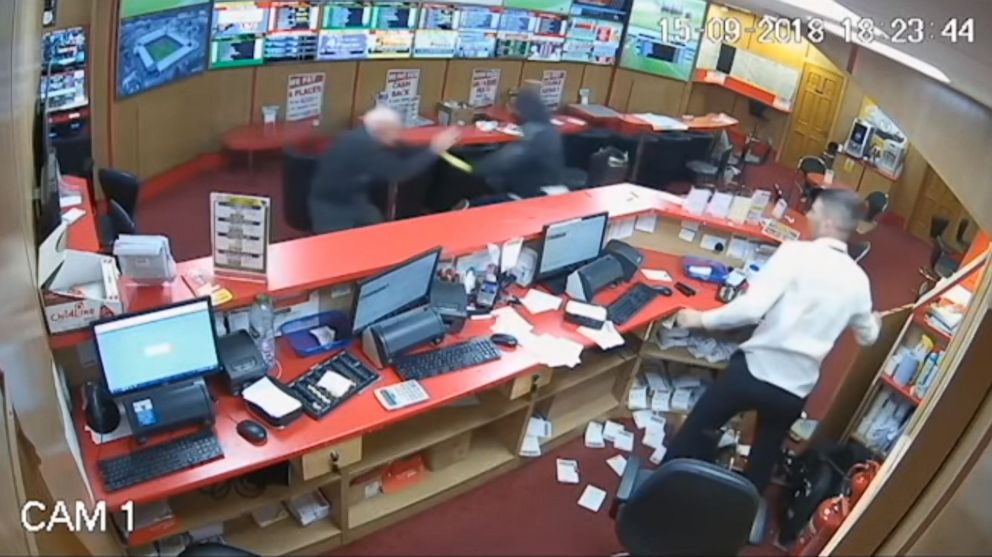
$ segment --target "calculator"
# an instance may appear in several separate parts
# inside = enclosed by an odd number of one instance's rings
[[[385,409],[390,410],[395,410],[429,400],[429,396],[417,380],[409,380],[386,387],[376,389],[374,393],[376,397]]]

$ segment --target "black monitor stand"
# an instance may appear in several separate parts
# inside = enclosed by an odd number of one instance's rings
[[[193,425],[211,426],[214,421],[213,405],[205,383],[201,377],[192,380],[156,387],[127,394],[120,397],[134,437],[139,444],[145,443],[150,436]]]

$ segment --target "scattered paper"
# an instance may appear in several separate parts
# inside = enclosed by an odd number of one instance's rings
[[[491,325],[491,332],[509,334],[519,338],[529,334],[534,327],[515,310],[511,305],[491,311],[491,314],[496,317],[496,321]]]
[[[534,335],[528,332],[514,334],[522,347],[536,357],[539,363],[549,367],[575,367],[581,363],[581,353],[584,348],[582,344],[569,339],[547,334]]]
[[[606,492],[599,488],[591,485],[587,485],[578,502],[579,506],[587,509],[593,512],[598,512],[606,498]]]
[[[657,412],[666,412],[671,411],[671,391],[654,391],[651,401],[651,410]]]
[[[667,447],[663,445],[657,447],[650,456],[649,459],[652,463],[656,465],[661,463],[664,457],[667,452]]]
[[[504,243],[502,247],[500,259],[500,270],[505,272],[515,267],[518,261],[523,245],[523,238],[515,238]]]
[[[688,242],[692,242],[694,241],[699,229],[699,223],[693,222],[683,221],[678,237],[682,240]]]
[[[354,385],[353,381],[333,371],[326,371],[316,385],[326,390],[337,398],[344,396]]]
[[[520,451],[520,456],[527,457],[537,457],[541,455],[541,452],[539,440],[535,437],[528,435],[524,439]]]
[[[671,386],[669,382],[661,373],[652,371],[644,374],[644,376],[649,387],[653,391],[666,391],[670,390]]]
[[[644,232],[652,233],[656,230],[657,220],[657,215],[653,214],[640,215],[636,218],[635,229]]]
[[[693,391],[690,389],[678,389],[672,394],[671,405],[671,410],[679,412],[686,412],[690,409]]]
[[[738,438],[738,434],[731,430],[725,430],[721,436],[717,446],[719,450],[720,449],[726,448],[737,444]]]
[[[747,444],[738,444],[736,450],[738,455],[745,458],[749,457],[750,450],[751,446]]]
[[[622,477],[627,464],[627,460],[622,454],[618,454],[606,460],[608,465],[618,476]]]
[[[579,482],[578,462],[574,460],[556,459],[556,467],[557,479],[559,483],[572,484],[578,484]]]
[[[705,210],[705,214],[718,218],[727,218],[729,214],[733,200],[733,195],[729,193],[721,192],[714,193]]]
[[[501,258],[501,248],[498,244],[487,243],[487,249],[489,256],[489,264],[492,264],[498,266],[500,262]],[[481,271],[485,273],[486,269],[485,267]]]
[[[709,234],[704,234],[699,245],[704,249],[716,252],[723,252],[727,246],[727,238]]]
[[[644,429],[649,421],[651,420],[652,415],[652,411],[648,409],[639,410],[632,412],[632,414],[635,424],[638,429]]]
[[[615,434],[613,441],[614,448],[625,451],[632,451],[634,446],[634,437],[633,432],[623,430]]]
[[[561,306],[562,302],[561,298],[536,289],[530,289],[527,293],[521,300],[521,304],[532,314],[537,314],[549,311],[555,311]]]
[[[710,199],[711,194],[710,190],[701,188],[692,188],[686,198],[683,204],[683,208],[689,213],[697,215],[702,215],[706,209]]]
[[[536,416],[532,416],[529,421],[528,426],[527,435],[539,438],[549,438],[552,434],[552,425],[550,421]]]
[[[608,226],[607,239],[625,239],[630,237],[634,234],[635,226],[635,218],[628,218],[615,221]]]
[[[60,207],[64,208],[82,204],[82,196],[76,192],[71,194],[64,194],[60,196]]]
[[[603,425],[597,422],[588,422],[585,434],[585,446],[589,448],[605,448],[605,441],[603,435]]]
[[[673,280],[671,276],[667,271],[663,270],[641,269],[641,273],[649,280],[653,281],[670,282]]]
[[[612,442],[615,438],[616,434],[625,430],[624,426],[622,424],[608,420],[604,423],[603,432],[603,438],[608,441]]]
[[[652,416],[652,419],[646,424],[644,437],[642,441],[644,445],[655,449],[663,445],[665,437],[665,418],[658,416]]]
[[[578,332],[598,345],[603,350],[607,350],[614,347],[622,345],[625,343],[623,336],[617,331],[614,324],[610,321],[606,321],[601,329],[594,329],[583,326],[578,327]]]
[[[751,203],[747,218],[747,223],[755,224],[759,222],[762,217],[767,206],[771,198],[771,192],[767,190],[762,190],[758,189],[752,196]]]
[[[635,386],[630,389],[628,393],[628,409],[633,410],[643,410],[648,408],[648,395],[646,386],[638,387]]]
[[[86,211],[78,208],[74,207],[62,214],[62,221],[69,225],[73,224],[73,223],[86,214]]]

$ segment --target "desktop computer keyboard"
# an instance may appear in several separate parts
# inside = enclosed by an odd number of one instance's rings
[[[314,419],[320,419],[369,385],[378,380],[379,374],[367,366],[348,351],[343,351],[311,367],[307,372],[288,384],[290,389],[303,406],[304,412]],[[332,371],[351,381],[353,385],[344,393],[337,397],[318,384],[327,371]]]
[[[205,430],[115,457],[98,461],[98,466],[107,491],[112,492],[183,470],[223,457],[223,452],[215,434],[210,430]]]
[[[660,294],[657,290],[642,283],[637,283],[612,303],[607,306],[607,316],[614,324],[619,325],[624,324],[645,307]]]
[[[404,380],[419,380],[466,368],[499,359],[502,355],[497,346],[488,338],[477,338],[438,349],[395,358],[393,365],[398,375]]]

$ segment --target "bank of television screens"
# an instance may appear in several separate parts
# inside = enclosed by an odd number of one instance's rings
[[[633,0],[627,33],[622,49],[620,66],[630,69],[681,80],[690,80],[701,36],[697,30],[702,29],[707,3],[703,0]],[[663,20],[668,33],[662,34]],[[688,23],[675,23],[680,20]]]
[[[88,105],[88,99],[86,79],[86,37],[83,27],[75,27],[50,32],[45,34],[42,41],[42,68],[39,95],[43,102],[47,99],[47,110],[50,112],[75,109]]]
[[[428,4],[421,5],[419,16],[419,24],[415,36],[413,50],[413,57],[430,58],[450,58],[454,56],[457,48],[458,33],[457,29],[459,16],[459,12],[455,5],[447,4]]]
[[[117,96],[124,97],[136,94],[204,71],[207,67],[209,31],[211,16],[211,5],[209,1],[199,0],[121,0],[121,17],[118,37]]]
[[[315,60],[318,42],[319,6],[309,1],[272,1],[266,2],[268,9],[268,24],[263,46],[263,58],[267,62]]]
[[[494,56],[496,50],[497,36],[500,26],[501,12],[500,8],[485,6],[461,6],[459,10],[458,30],[455,57],[460,58],[489,58]]]
[[[372,6],[368,3],[351,1],[353,2],[336,2],[324,4],[316,59],[321,60],[355,60],[368,58],[370,32],[372,25]]]
[[[399,58],[407,58],[411,56],[413,47],[414,34],[417,24],[418,4],[411,2],[378,2],[373,5],[372,22],[373,29],[369,32],[369,44],[368,57],[374,59]]]

